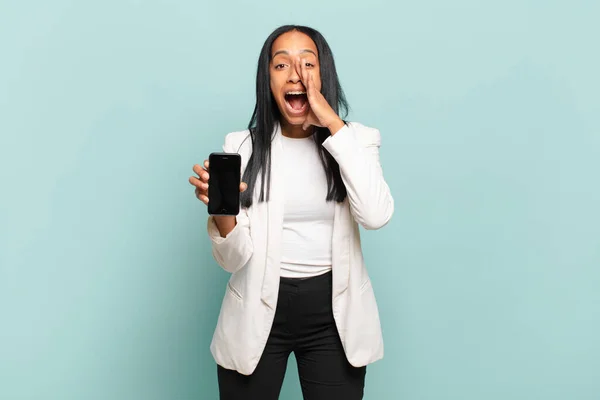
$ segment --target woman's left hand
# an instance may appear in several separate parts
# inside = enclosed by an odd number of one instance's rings
[[[344,123],[341,119],[329,104],[317,87],[314,81],[313,75],[306,67],[306,60],[301,60],[301,72],[302,80],[307,92],[307,96],[310,108],[308,115],[303,125],[303,130],[307,130],[311,125],[321,127],[325,127],[329,129],[332,135],[344,126]]]

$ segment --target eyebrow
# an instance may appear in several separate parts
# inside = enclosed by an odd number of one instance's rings
[[[272,59],[273,58],[278,55],[281,54],[289,55],[289,52],[286,50],[279,50],[272,55]],[[311,53],[316,56],[318,55],[312,50],[310,49],[304,49],[299,53]]]

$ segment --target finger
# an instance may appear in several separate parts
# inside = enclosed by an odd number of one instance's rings
[[[208,188],[208,183],[201,180],[193,176],[189,178],[190,185],[191,184],[196,187],[203,190],[207,190]]]
[[[318,95],[318,91],[316,90],[316,86],[315,86],[312,72],[310,72],[309,71],[307,81],[308,79],[308,84],[309,88],[308,93],[309,100],[313,100],[312,101],[316,100],[316,96]]]
[[[196,189],[195,192],[195,194],[198,199],[199,200],[206,204],[208,204],[208,198],[204,192],[198,189]]]
[[[240,187],[240,192],[244,192],[247,188],[247,184],[245,182],[241,182]]]
[[[303,82],[306,88],[307,95],[307,99],[312,109],[317,105],[315,103],[317,99],[316,96],[314,83],[311,78],[312,76],[312,72],[306,69],[306,60],[303,60]]]
[[[193,167],[193,171],[199,176],[206,170],[201,166],[199,164],[195,164]]]
[[[318,100],[317,95],[317,93],[315,93],[315,89],[312,81],[310,78],[310,72],[307,78],[308,87],[307,92],[307,98],[309,102],[309,103],[313,109],[316,105],[316,101]]]
[[[209,162],[210,161],[206,160],[204,162],[204,167],[207,171],[209,168]]]
[[[208,172],[204,170],[199,174],[199,179],[204,182],[208,183],[210,176]]]
[[[208,199],[207,195],[203,191],[196,189],[195,194],[196,192],[196,196],[198,199],[206,204],[208,204]]]

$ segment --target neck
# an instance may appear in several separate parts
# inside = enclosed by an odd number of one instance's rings
[[[310,126],[307,130],[303,130],[301,125],[292,125],[285,120],[281,122],[281,129],[282,135],[287,137],[294,138],[305,138],[311,136],[314,132],[314,127]]]

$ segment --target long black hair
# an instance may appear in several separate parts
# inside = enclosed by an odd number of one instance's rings
[[[269,200],[271,167],[271,145],[276,124],[281,119],[281,114],[273,97],[270,86],[270,68],[272,45],[279,36],[290,31],[298,31],[305,34],[311,38],[317,47],[320,67],[321,85],[321,93],[336,113],[343,119],[347,116],[348,104],[338,79],[332,52],[323,35],[314,29],[305,26],[293,25],[287,25],[277,28],[266,40],[259,55],[256,83],[256,104],[248,126],[252,143],[252,153],[249,159],[242,179],[248,186],[246,191],[241,194],[241,203],[243,207],[251,207],[258,175],[261,174],[260,202]],[[329,129],[319,127],[313,136],[318,148],[320,158],[326,174],[328,187],[326,201],[333,201],[342,202],[346,197],[347,193],[341,177],[339,166],[335,160],[321,145],[330,135]]]

